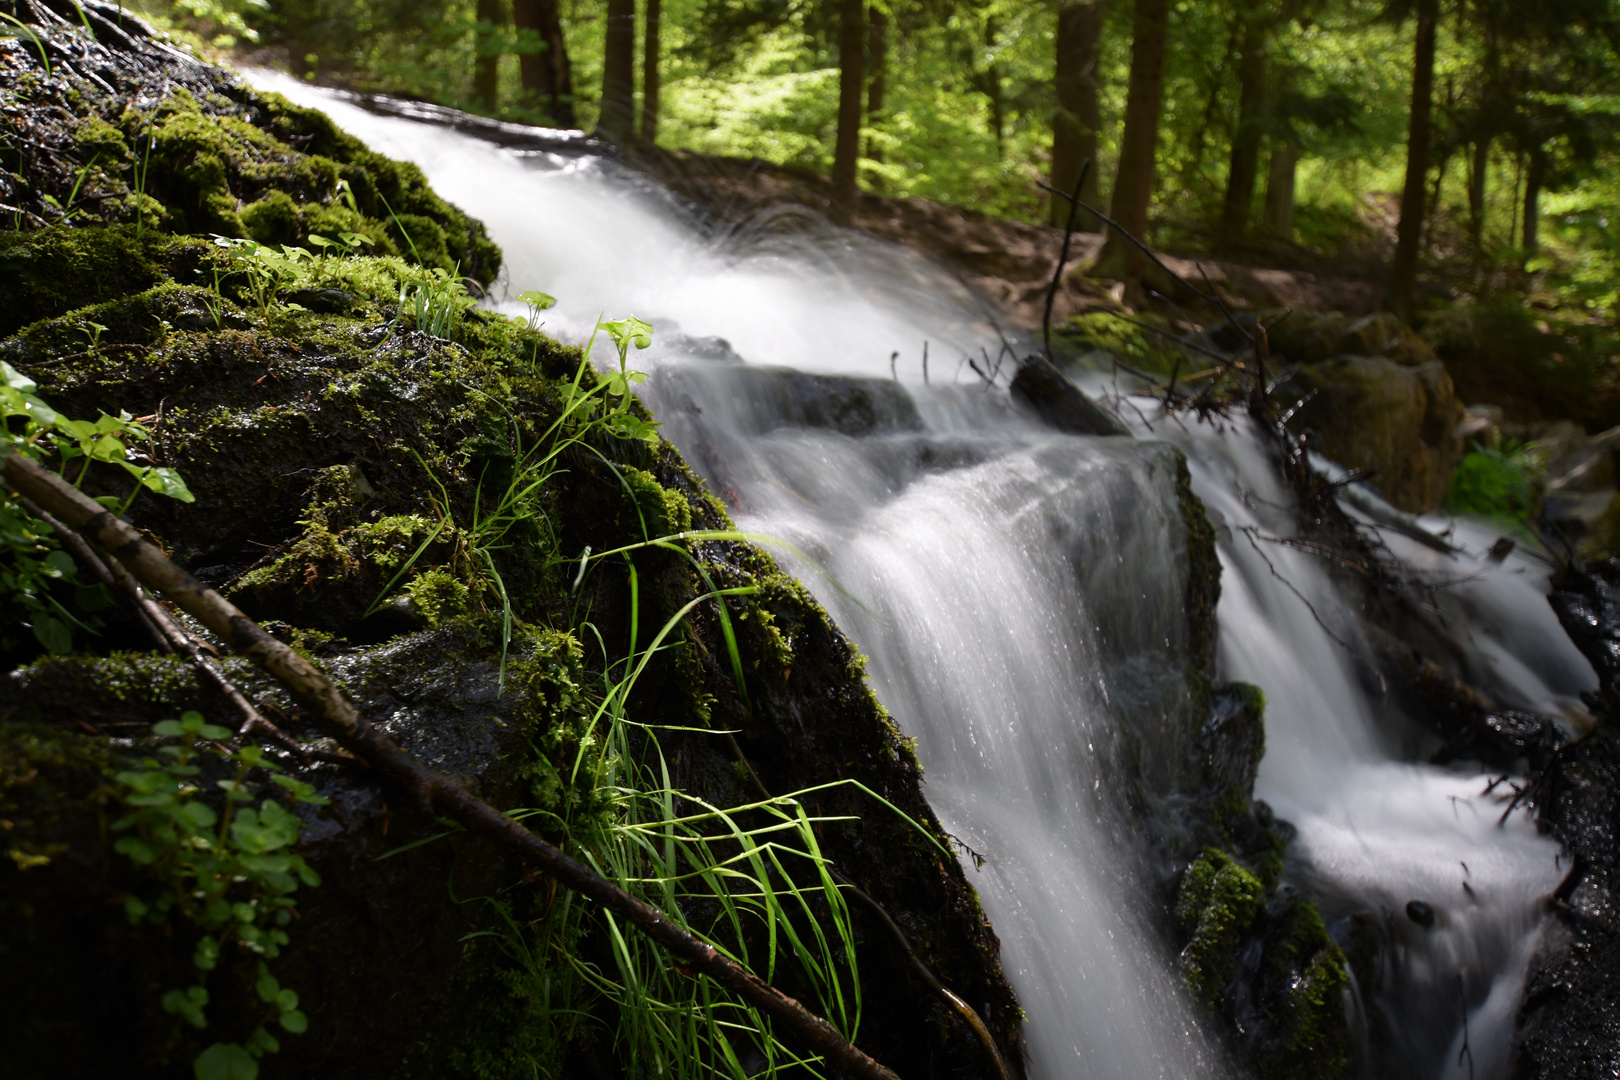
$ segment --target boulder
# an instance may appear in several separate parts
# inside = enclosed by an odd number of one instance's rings
[[[1455,397],[1450,376],[1439,362],[1409,367],[1383,356],[1343,356],[1302,367],[1278,391],[1279,400],[1290,401],[1313,394],[1290,421],[1295,432],[1311,431],[1322,454],[1350,468],[1363,470],[1388,501],[1401,509],[1417,514],[1440,507],[1464,447],[1458,428],[1466,413]]]

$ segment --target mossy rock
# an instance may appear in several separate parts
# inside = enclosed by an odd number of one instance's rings
[[[277,244],[304,244],[312,233],[353,233],[368,237],[374,253],[397,256],[486,284],[498,274],[501,254],[480,225],[431,191],[418,167],[379,155],[336,128],[323,114],[250,89],[235,77],[154,47],[140,35],[119,31],[94,38],[73,25],[30,28],[42,39],[81,55],[100,81],[80,76],[78,67],[55,67],[51,79],[26,77],[39,61],[37,51],[16,54],[10,97],[29,123],[32,142],[50,153],[32,156],[17,172],[0,162],[0,178],[16,211],[0,220],[0,231],[33,231],[56,224],[86,225],[133,224],[140,234],[213,233]],[[0,316],[0,333],[66,309],[35,298],[29,309]],[[0,285],[7,284],[8,260],[0,253]],[[106,285],[108,295],[131,291],[115,281]],[[162,279],[149,273],[138,289]],[[166,88],[155,101],[147,87]]]

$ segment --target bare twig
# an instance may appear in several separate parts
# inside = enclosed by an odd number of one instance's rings
[[[0,479],[112,553],[142,585],[166,597],[283,684],[304,709],[331,736],[411,795],[425,812],[437,811],[516,853],[563,884],[621,916],[686,963],[792,1030],[806,1046],[849,1074],[869,1080],[899,1080],[894,1073],[859,1050],[827,1022],[682,927],[667,914],[623,890],[468,791],[461,783],[426,767],[365,718],[327,675],[175,564],[133,528],[48,470],[15,452],[0,453]]]
[[[1046,296],[1043,317],[1043,339],[1047,360],[1053,360],[1051,345],[1051,322],[1055,300],[1067,263],[1079,205],[1079,195],[1092,164],[1089,158],[1083,162],[1072,195],[1067,196],[1069,207],[1060,252]]]

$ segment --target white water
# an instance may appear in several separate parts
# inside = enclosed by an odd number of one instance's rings
[[[988,860],[982,872],[967,869],[1002,940],[1006,970],[1029,1016],[1028,1045],[1034,1079],[1224,1076],[1229,1071],[1183,999],[1173,961],[1149,927],[1154,883],[1108,786],[1125,755],[1137,755],[1154,790],[1169,796],[1202,717],[1187,717],[1182,536],[1170,451],[1157,441],[1060,437],[1032,426],[1008,409],[1004,392],[950,385],[962,355],[999,344],[973,299],[946,275],[900,251],[828,231],[819,237],[706,240],[658,190],[594,159],[501,150],[439,127],[374,115],[284,77],[255,75],[260,84],[321,108],[379,151],[418,162],[439,192],[485,222],[505,253],[508,291],[541,288],[561,300],[547,315],[553,333],[581,337],[598,315],[638,314],[659,326],[658,344],[636,361],[654,372],[645,389],[669,435],[728,501],[743,527],[792,540],[849,591],[827,589],[809,567],[796,567],[865,652],[878,696],[919,744],[930,801],[948,828]],[[1259,793],[1297,827],[1292,873],[1320,895],[1330,919],[1362,912],[1390,942],[1388,971],[1370,1009],[1388,1047],[1374,1071],[1417,1078],[1457,1074],[1464,999],[1479,1080],[1501,1072],[1540,897],[1558,880],[1553,851],[1519,815],[1500,830],[1479,776],[1405,763],[1412,739],[1336,635],[1355,643],[1350,613],[1312,557],[1243,531],[1286,532],[1286,494],[1251,435],[1157,422],[1153,433],[1188,451],[1197,492],[1227,526],[1221,530],[1220,674],[1262,685],[1270,700]],[[1550,710],[1595,680],[1552,621],[1535,568],[1515,558],[1448,600],[1481,670],[1511,703]],[[1433,904],[1439,917],[1427,932],[1401,913],[1412,898]],[[859,382],[791,376],[759,365],[866,378]],[[922,342],[932,353],[932,386],[922,385]]]

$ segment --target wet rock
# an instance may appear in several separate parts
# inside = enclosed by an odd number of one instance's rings
[[[1620,493],[1609,489],[1589,492],[1548,492],[1543,501],[1542,521],[1545,528],[1561,540],[1576,560],[1582,562],[1603,557],[1620,547]]]
[[[1024,364],[1013,378],[1010,389],[1014,400],[1025,406],[1047,425],[1070,434],[1091,435],[1127,435],[1125,427],[1102,409],[1069,380],[1044,361],[1033,360]]]
[[[1405,906],[1405,913],[1410,921],[1425,929],[1434,927],[1436,917],[1433,907],[1429,904],[1420,900],[1411,900]]]
[[[1620,713],[1616,690],[1620,667],[1620,563],[1610,560],[1583,569],[1570,568],[1557,580],[1550,600],[1563,626],[1599,674],[1600,691],[1585,696],[1599,723],[1590,735],[1560,748],[1538,777],[1535,793],[1540,828],[1563,844],[1569,873],[1550,901],[1559,921],[1533,961],[1517,1022],[1514,1080],[1555,1080],[1609,1076],[1620,1061],[1620,900],[1614,887],[1620,880],[1620,836],[1614,825],[1620,818],[1620,741],[1614,728]]]
[[[1443,500],[1464,447],[1456,429],[1464,411],[1453,395],[1450,377],[1439,363],[1407,368],[1384,356],[1343,356],[1300,368],[1290,381],[1277,389],[1278,400],[1293,401],[1314,393],[1289,423],[1292,430],[1313,432],[1321,453],[1349,468],[1364,470],[1383,496],[1396,507],[1414,513],[1435,509]]]

